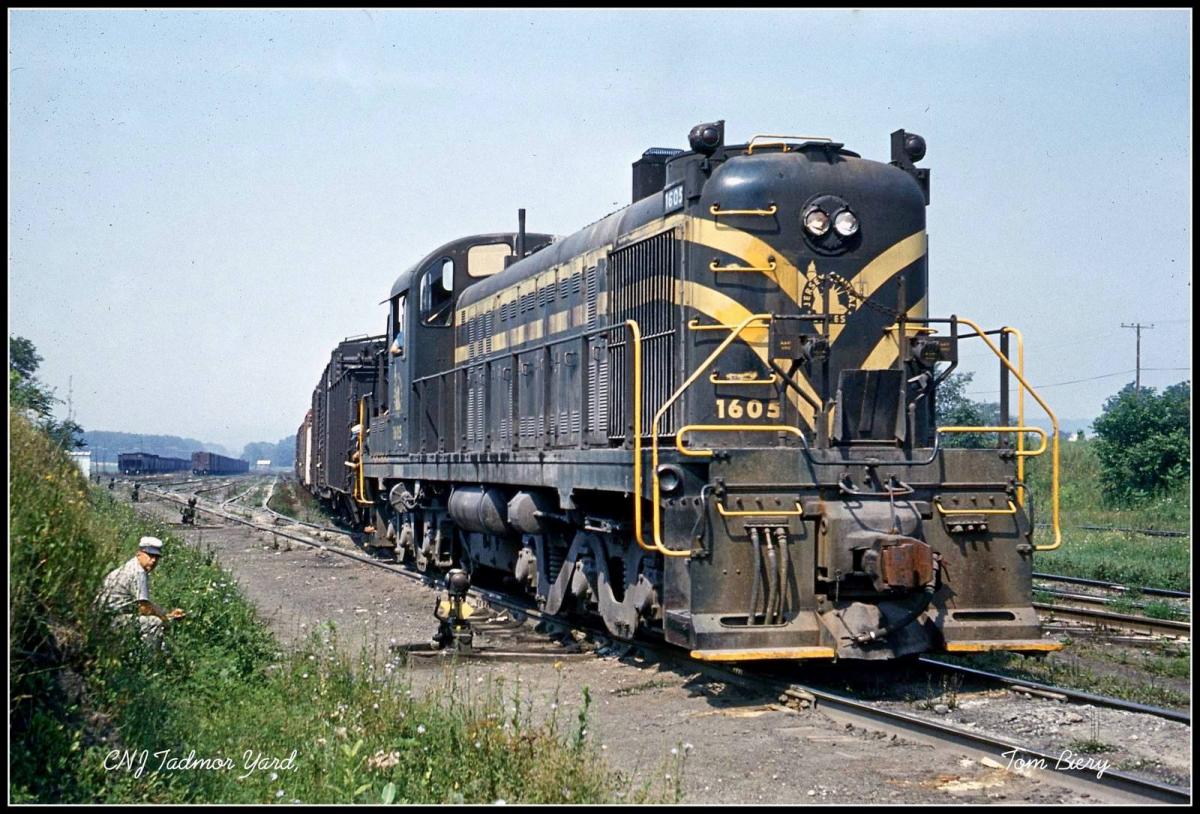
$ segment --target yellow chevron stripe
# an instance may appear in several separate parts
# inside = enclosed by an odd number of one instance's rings
[[[736,325],[750,316],[752,312],[730,297],[709,287],[690,281],[676,281],[675,300],[723,324]],[[768,327],[747,327],[742,336],[758,357],[769,370],[769,350],[766,346]],[[789,399],[810,427],[814,425],[814,411],[809,404],[789,388],[785,390]],[[802,374],[798,373],[797,380],[800,387],[816,402],[821,402],[812,386]]]
[[[743,265],[766,267],[771,257],[776,265],[774,271],[756,272],[738,272],[738,274],[761,274],[774,281],[785,294],[799,307],[805,286],[818,270],[812,262],[803,272],[762,239],[724,224],[701,218],[690,217],[687,223],[686,240],[738,257]],[[850,281],[860,296],[869,297],[897,273],[927,253],[927,234],[922,230],[895,243],[864,266]],[[834,298],[829,305],[832,314],[844,313],[845,308]],[[835,323],[831,328],[830,340],[835,341],[844,326]],[[824,307],[819,294],[814,301],[817,310],[821,311]]]
[[[875,346],[862,364],[862,369],[890,369],[897,363],[899,349],[896,332],[888,332]],[[919,302],[907,311],[909,316],[922,318],[927,316],[927,298],[923,297]]]

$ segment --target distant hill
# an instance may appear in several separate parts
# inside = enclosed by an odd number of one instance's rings
[[[144,452],[161,456],[188,459],[197,451],[210,451],[230,457],[237,457],[221,445],[178,436],[156,435],[103,431],[85,431],[82,436],[87,445],[84,449],[92,452],[93,461],[105,461],[115,463],[119,453]]]
[[[264,442],[253,442],[245,446],[241,457],[253,464],[259,460],[271,460],[273,466],[285,467],[290,468],[294,465],[296,439],[294,435],[285,437],[276,443]]]

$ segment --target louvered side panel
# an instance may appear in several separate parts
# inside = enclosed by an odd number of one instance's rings
[[[610,257],[610,314],[613,325],[621,327],[626,320],[634,319],[642,330],[641,414],[643,435],[649,435],[652,417],[673,394],[679,382],[676,360],[678,309],[674,302],[674,283],[678,276],[677,240],[672,232],[646,239],[613,253]],[[609,410],[610,437],[623,438],[627,427],[631,422],[627,402],[630,397],[627,380],[629,365],[628,333],[622,328],[613,327],[610,359],[613,385],[610,391]],[[676,402],[659,423],[659,435],[673,435],[679,427],[682,404]]]

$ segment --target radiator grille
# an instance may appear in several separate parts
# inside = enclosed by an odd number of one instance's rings
[[[675,282],[678,277],[678,241],[672,231],[639,242],[611,254],[609,308],[613,331],[610,340],[612,386],[609,390],[609,434],[611,439],[625,438],[627,426],[632,425],[632,415],[627,402],[633,392],[629,386],[629,334],[623,323],[630,318],[638,323],[642,333],[642,434],[648,436],[652,417],[673,393],[680,382],[676,350],[679,310],[674,301]],[[679,427],[682,405],[677,401],[665,415],[659,427],[660,435],[673,435]]]

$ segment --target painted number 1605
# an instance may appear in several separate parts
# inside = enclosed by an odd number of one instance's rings
[[[717,418],[739,419],[744,418],[757,419],[765,416],[770,419],[778,419],[781,415],[780,402],[752,399],[731,399],[717,398],[716,403]]]

